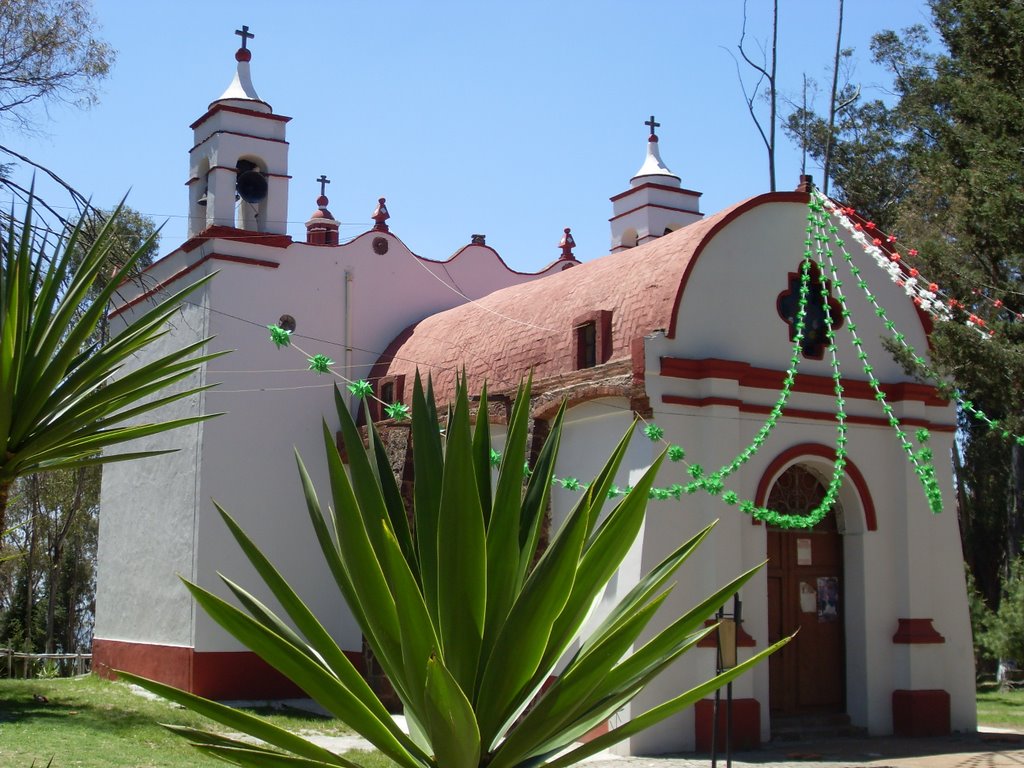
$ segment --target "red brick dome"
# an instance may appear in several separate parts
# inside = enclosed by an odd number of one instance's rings
[[[457,371],[466,370],[471,391],[477,391],[485,380],[493,392],[514,389],[522,377],[532,369],[537,380],[577,370],[573,347],[577,325],[602,311],[611,313],[611,339],[602,363],[630,359],[632,342],[661,329],[674,336],[674,324],[687,274],[708,241],[729,221],[753,207],[772,202],[807,201],[804,193],[774,193],[753,198],[643,245],[582,263],[575,268],[497,291],[485,297],[426,318],[409,327],[392,342],[379,359],[370,378],[405,375],[410,388],[417,368],[424,379],[431,375],[439,402],[453,393]]]

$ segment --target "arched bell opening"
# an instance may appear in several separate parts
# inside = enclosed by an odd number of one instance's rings
[[[236,196],[236,212],[235,227],[252,231],[265,231],[268,192],[269,188],[265,164],[257,158],[240,158],[236,164],[235,192]]]

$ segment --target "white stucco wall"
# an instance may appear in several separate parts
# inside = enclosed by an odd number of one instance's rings
[[[108,464],[103,468],[98,553],[95,637],[105,639],[188,646],[193,640],[193,604],[177,576],[194,577],[195,528],[201,494],[200,461],[204,424],[197,424],[140,440],[111,452],[176,449],[174,453],[132,462]],[[169,322],[170,331],[147,350],[156,357],[203,338],[207,332],[205,305],[208,298],[207,289],[199,289]],[[203,393],[180,400],[153,413],[164,419],[190,417],[204,412]],[[172,391],[182,391],[204,383],[202,372],[178,383]],[[114,333],[124,326],[124,318],[114,318],[111,323]],[[141,313],[151,306],[147,301],[137,308]],[[197,279],[205,270],[197,270],[194,275]]]
[[[233,352],[209,364],[205,380],[221,384],[204,396],[206,412],[225,412],[199,429],[188,454],[147,468],[143,485],[137,485],[133,466],[104,480],[104,571],[98,597],[98,637],[191,645],[198,651],[244,650],[200,611],[192,620],[190,602],[175,573],[189,575],[203,587],[230,598],[217,572],[239,583],[274,607],[277,603],[258,586],[256,576],[214,510],[212,499],[224,506],[260,546],[346,649],[360,650],[361,634],[341,600],[319,552],[309,523],[292,450],[298,447],[326,506],[330,503],[321,425],[326,418],[333,435],[338,427],[332,386],[345,383],[309,372],[306,356],[295,348],[275,349],[265,327],[288,313],[296,319],[295,346],[310,354],[325,353],[337,362],[335,369],[353,379],[364,378],[390,341],[413,321],[497,289],[538,277],[508,270],[490,247],[468,246],[446,263],[420,260],[395,236],[369,233],[342,247],[319,247],[298,243],[282,249],[227,239],[207,241],[188,254],[176,251],[149,271],[150,285],[212,255],[277,263],[277,268],[210,257],[194,275],[213,269],[220,271],[204,294],[209,312],[188,308],[189,327],[203,328],[215,337],[209,348]],[[123,521],[142,514],[159,514],[159,525],[173,526],[178,542],[151,555],[144,548],[130,567],[146,572],[143,580],[124,580],[114,564],[136,549],[136,531],[124,529]],[[373,254],[371,243],[377,235],[388,238],[388,254]],[[145,602],[147,612],[135,618],[126,606]],[[345,305],[346,274],[350,307]],[[165,344],[179,343],[175,334]]]
[[[849,461],[861,471],[871,490],[878,519],[878,531],[866,531],[861,502],[848,476],[840,497],[845,516],[844,555],[847,709],[853,723],[879,735],[892,731],[891,697],[893,689],[943,689],[951,693],[953,730],[974,729],[972,652],[960,547],[948,458],[953,436],[948,432],[932,433],[938,479],[946,495],[944,513],[935,516],[928,510],[923,490],[889,426],[867,423],[849,425]],[[688,459],[711,471],[730,460],[750,442],[766,417],[738,410],[731,402],[771,407],[779,392],[743,386],[731,378],[682,379],[660,376],[662,357],[731,360],[782,371],[787,365],[792,348],[776,309],[776,295],[786,289],[786,273],[797,270],[803,249],[804,205],[781,204],[758,207],[730,224],[710,242],[692,272],[681,305],[675,340],[657,336],[647,340],[647,388],[658,424],[666,429],[666,440],[684,446]],[[766,546],[764,526],[755,526],[737,510],[700,496],[684,497],[684,519],[696,525],[714,515],[722,519],[685,585],[696,595],[710,591],[713,585],[763,560]],[[784,415],[763,449],[726,483],[744,498],[752,498],[768,465],[789,447],[805,443],[835,445],[835,422]],[[876,373],[883,382],[909,381],[877,341],[882,330],[869,322],[875,316],[862,297],[847,290],[848,303]],[[871,289],[913,346],[928,349],[921,326],[907,298],[880,273],[865,270]],[[636,704],[659,701],[690,686],[713,671],[712,651],[696,651],[674,671],[649,687]],[[692,748],[692,715],[633,738],[624,749],[650,753]],[[743,589],[745,627],[762,649],[767,641],[766,580],[761,574]],[[891,642],[900,618],[932,618],[945,643],[932,645],[897,645]],[[769,736],[768,677],[766,663],[736,685],[736,697],[755,696],[761,703],[762,737]],[[644,556],[654,562],[673,541],[673,531],[652,514],[659,506],[653,502],[648,517]],[[952,410],[907,400],[894,406],[897,415],[952,426]],[[788,407],[795,411],[834,412],[834,397],[795,392]],[[840,351],[844,377],[865,379],[845,331],[841,331]],[[847,396],[847,413],[853,416],[881,417],[877,402]],[[725,404],[697,406],[665,403],[662,395],[717,399]],[[812,456],[796,460],[828,479],[832,463]],[[801,360],[800,370],[828,377],[828,361]],[[722,285],[728,286],[728,305],[721,303]]]

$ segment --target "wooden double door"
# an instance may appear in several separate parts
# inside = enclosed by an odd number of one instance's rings
[[[842,539],[833,510],[813,529],[767,529],[767,559],[769,643],[800,630],[794,640],[769,658],[770,712],[774,716],[788,716],[843,713],[846,709]],[[769,496],[768,507],[792,515],[804,515],[818,506],[826,491],[822,482],[804,467],[793,466],[780,476]]]

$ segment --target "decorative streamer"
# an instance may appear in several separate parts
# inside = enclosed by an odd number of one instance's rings
[[[895,249],[883,250],[883,241],[870,222],[865,225],[851,219],[852,213],[814,190],[809,200],[804,254],[801,269],[797,311],[793,319],[794,329],[793,350],[776,403],[750,443],[731,461],[708,475],[700,464],[687,463],[684,448],[673,444],[667,446],[667,456],[672,463],[684,463],[690,481],[650,489],[649,496],[654,499],[681,499],[683,495],[703,491],[765,523],[780,528],[810,528],[820,522],[836,502],[842,483],[846,464],[848,428],[833,314],[830,305],[830,286],[834,288],[840,310],[864,374],[923,487],[932,512],[941,512],[942,495],[936,480],[927,430],[917,430],[916,437],[921,449],[915,449],[882,390],[850,312],[831,246],[837,246],[850,272],[894,340],[906,347],[919,365],[926,365],[881,308],[829,216],[834,217],[892,281],[899,285],[915,304],[940,321],[950,321],[957,302],[943,299],[936,283],[925,283],[915,269],[905,267]],[[836,443],[832,474],[820,505],[805,516],[787,515],[760,506],[725,486],[725,481],[755,456],[771,435],[789,402],[802,354],[813,265],[817,264],[821,277],[819,281],[836,410]],[[335,363],[323,354],[309,355],[296,347],[307,358],[311,372],[332,373],[347,383],[347,389],[356,397],[380,401],[386,416],[399,422],[409,418],[409,406],[401,403],[385,403],[374,396],[372,384],[365,380],[351,381],[330,368]],[[275,326],[267,326],[275,347],[293,346],[290,332]],[[653,442],[665,442],[665,430],[655,422],[644,420],[643,434]],[[570,491],[586,490],[588,485],[573,477],[553,477],[552,483]],[[958,395],[957,402],[975,417],[997,430],[1000,425]],[[985,339],[991,335],[983,320],[972,315],[966,321]],[[609,499],[630,493],[631,487],[612,486],[608,492]],[[499,465],[503,454],[492,448],[490,458],[492,465]],[[1003,431],[1003,437],[1012,437],[1024,445],[1024,438]],[[524,477],[531,475],[530,465],[524,463]],[[895,243],[894,237],[887,237],[886,243]]]

